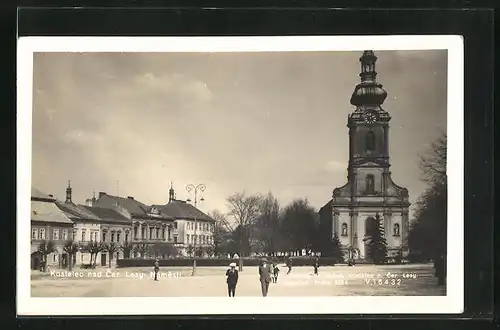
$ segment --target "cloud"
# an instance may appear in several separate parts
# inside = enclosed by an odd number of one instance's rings
[[[318,53],[299,53],[137,54],[87,53],[83,55],[53,53],[34,57],[33,178],[42,190],[63,196],[68,178],[74,182],[75,200],[84,201],[94,190],[115,192],[115,180],[120,180],[120,190],[145,202],[161,202],[168,197],[169,182],[173,181],[179,196],[183,199],[185,183],[201,182],[210,185],[206,195],[207,207],[224,209],[225,197],[238,190],[274,192],[284,205],[291,199],[307,196],[317,208],[325,204],[330,197],[333,189],[345,183],[348,163],[348,140],[347,115],[355,109],[348,102],[353,89],[359,81],[359,52],[322,52]],[[418,154],[437,135],[437,131],[446,129],[446,53],[439,51],[424,52],[377,52],[379,79],[390,96],[384,105],[392,116],[390,134],[391,169],[397,183],[408,187],[411,196],[417,196],[423,188],[419,181]]]
[[[344,162],[339,161],[335,160],[329,160],[325,165],[324,169],[329,172],[342,172],[346,171],[347,167],[347,164]]]

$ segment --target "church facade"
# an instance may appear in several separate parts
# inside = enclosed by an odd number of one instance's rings
[[[348,117],[349,141],[349,157],[347,183],[341,187],[334,189],[330,204],[332,227],[332,236],[337,233],[346,256],[359,260],[366,260],[367,254],[367,246],[377,218],[383,223],[387,245],[388,256],[394,256],[399,253],[407,255],[407,236],[409,224],[409,199],[408,190],[394,183],[391,176],[389,150],[389,123],[392,117],[381,107],[388,94],[376,80],[375,64],[377,59],[373,51],[365,51],[360,59],[361,65],[360,82],[355,88],[350,101],[356,108]]]

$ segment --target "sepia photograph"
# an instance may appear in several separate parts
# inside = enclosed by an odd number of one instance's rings
[[[381,312],[461,313],[463,306],[463,90],[463,45],[460,37],[447,36],[381,37],[240,37],[136,38],[25,38],[19,40],[18,131],[18,308],[29,314],[98,314],[356,313]]]

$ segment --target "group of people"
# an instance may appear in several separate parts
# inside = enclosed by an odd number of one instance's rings
[[[268,260],[263,259],[258,269],[260,284],[261,282],[261,288],[262,296],[266,297],[268,292],[270,282],[277,283],[280,270],[277,264],[268,262]],[[236,263],[232,262],[229,266],[229,268],[226,272],[226,281],[228,289],[228,293],[229,297],[234,297],[238,280],[238,271],[236,268]],[[157,258],[154,264],[154,281],[158,281],[159,264],[159,260]],[[314,274],[318,275],[319,260],[317,257],[314,266]],[[291,259],[287,259],[287,265],[288,269],[287,274],[289,274],[292,270],[292,263]]]
[[[263,259],[258,269],[259,274],[259,278],[261,285],[262,296],[266,297],[268,292],[270,282],[271,283],[277,283],[280,269],[277,264],[271,263],[264,259]],[[226,280],[228,288],[228,293],[230,297],[234,297],[235,295],[236,286],[238,282],[238,270],[236,270],[236,263],[231,263],[229,268],[226,272]]]
[[[260,284],[261,282],[261,288],[262,296],[266,297],[268,293],[269,285],[271,283],[277,283],[279,275],[280,270],[277,264],[268,262],[266,259],[263,259],[258,269]],[[226,280],[228,288],[228,293],[230,297],[234,297],[236,288],[238,281],[238,270],[236,270],[236,263],[232,263],[228,266],[230,267],[226,272]],[[319,260],[317,257],[314,264],[314,274],[318,276]],[[287,274],[290,274],[292,270],[292,263],[291,259],[287,259],[287,265],[288,269]]]

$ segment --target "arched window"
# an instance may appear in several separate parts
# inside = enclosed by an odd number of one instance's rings
[[[347,223],[343,223],[341,229],[341,236],[348,236],[348,230]]]
[[[372,174],[368,174],[366,177],[366,192],[367,194],[371,194],[374,193],[374,176]]]
[[[375,149],[375,136],[373,132],[374,131],[369,131],[366,133],[365,140],[366,151],[374,151]]]
[[[395,236],[399,236],[400,234],[400,226],[397,222],[395,225],[394,223],[393,234]]]

